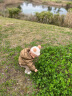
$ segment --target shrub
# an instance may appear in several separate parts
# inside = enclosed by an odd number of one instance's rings
[[[9,13],[9,17],[12,18],[18,18],[18,16],[21,10],[18,8],[8,8]]]
[[[72,92],[72,77],[71,79],[72,73],[72,45],[69,45],[65,47],[59,47],[61,46],[57,47],[56,46],[54,47],[47,47],[41,50],[41,54],[38,60],[39,61],[36,61],[35,65],[38,70],[39,71],[35,73],[34,71],[31,75],[32,80],[33,79],[36,84],[36,86],[39,90],[38,93],[35,93],[36,96],[71,96]]]
[[[65,27],[71,27],[72,29],[72,10],[70,9],[65,17],[64,24]]]
[[[40,13],[37,12],[35,16],[36,16],[37,21],[43,23],[52,24],[60,26],[62,26],[64,22],[64,15],[54,14],[54,15],[50,12],[46,12],[44,11]]]
[[[52,22],[53,14],[50,12],[46,12],[44,11],[40,13],[37,12],[35,15],[37,19],[37,21],[44,23],[46,23],[51,24]]]
[[[71,7],[68,11],[68,12],[72,12],[72,8]]]
[[[66,9],[69,9],[70,7],[71,4],[72,6],[72,2],[67,2],[66,7]]]
[[[65,15],[54,14],[53,21],[54,26],[55,25],[62,26],[64,22],[64,19]]]

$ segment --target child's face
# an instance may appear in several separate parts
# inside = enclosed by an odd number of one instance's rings
[[[31,52],[30,53],[30,54],[33,58],[38,57],[40,57],[36,55]]]

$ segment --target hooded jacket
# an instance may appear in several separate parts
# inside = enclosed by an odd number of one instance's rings
[[[29,54],[30,48],[27,48],[23,49],[20,53],[19,59],[18,60],[20,65],[24,66],[28,66],[30,69],[30,70],[34,71],[36,69],[34,65],[33,64],[33,59],[31,55]]]

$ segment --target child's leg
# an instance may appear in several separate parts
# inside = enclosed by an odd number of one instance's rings
[[[28,66],[23,66],[21,63],[20,66],[26,68],[25,71],[25,73],[30,74],[31,72]]]
[[[25,72],[25,73],[30,74],[31,72],[28,66],[24,66],[25,69],[26,67]]]

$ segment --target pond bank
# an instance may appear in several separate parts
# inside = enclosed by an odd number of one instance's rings
[[[55,6],[60,7],[66,7],[68,2],[72,2],[70,1],[63,1],[59,2],[53,1],[41,0],[28,0],[30,1],[38,4],[42,4],[50,6],[54,6],[57,7]],[[72,3],[69,7],[71,8],[72,7]]]
[[[66,7],[67,5],[67,1],[56,2],[44,0],[28,0],[31,2],[36,3],[34,4],[39,4],[51,6],[60,7]],[[27,0],[7,0],[1,3],[0,4],[0,10],[4,9],[6,6],[13,5],[18,4],[16,5],[23,3],[24,1],[28,1]],[[72,4],[70,4],[69,6],[71,9],[72,5]],[[70,2],[69,0],[68,2]]]
[[[48,20],[49,19],[50,20],[48,15],[48,18],[44,17],[46,15],[43,16],[42,19],[40,15],[43,15],[44,13],[38,14],[38,17],[37,15],[33,16],[33,14],[28,14],[22,13],[22,11],[20,8],[21,11],[19,15],[17,16],[18,15],[15,16],[14,14],[14,17],[10,17],[10,13],[9,15],[8,10],[5,9],[10,8],[14,7],[12,8],[17,7],[19,8],[19,5],[21,8],[20,3],[21,5],[24,1],[24,4],[25,2],[24,0],[23,2],[18,3],[20,2],[13,4],[15,3],[10,4],[12,3],[7,3],[6,1],[6,4],[2,10],[1,11],[3,12],[0,12],[0,15],[6,17],[15,18],[29,21],[39,22],[43,23],[56,25],[59,26],[68,27],[72,28],[72,21],[71,23],[72,19],[71,21],[72,16],[72,12],[70,13],[68,12],[66,16],[59,16],[63,14],[58,15],[58,13],[57,15],[53,14],[52,17],[54,18],[52,18],[50,23]],[[40,9],[42,5],[43,7],[44,8],[45,7],[44,4],[40,3],[37,3],[37,0],[36,3],[31,0],[28,1],[30,2],[27,2],[27,9],[29,9],[32,11],[35,11],[33,10],[32,9],[30,5],[30,8],[28,8],[28,4],[30,3],[34,3],[33,4],[34,9],[36,5],[37,8],[37,5],[41,5],[40,7]],[[52,12],[53,10],[53,8],[50,7],[52,6],[45,5],[49,7],[45,10],[50,11]],[[58,8],[56,7],[55,9],[54,7],[54,12],[55,10],[58,11],[54,13],[57,13],[59,12],[64,10],[60,10],[59,6]],[[26,10],[24,6],[22,7],[25,9],[24,12],[26,11],[26,12],[29,11],[29,10]],[[39,11],[38,7],[37,10]],[[4,4],[2,3],[0,3],[0,4]],[[40,2],[39,0],[38,2]],[[63,15],[65,15],[64,13]],[[56,21],[55,19],[56,17]],[[48,13],[45,13],[46,14]],[[47,21],[49,22],[46,22]]]
[[[11,6],[15,5],[19,5],[25,1],[23,0],[7,0],[1,3],[0,4],[0,10],[5,10],[3,9],[7,7],[5,6],[13,5]]]

